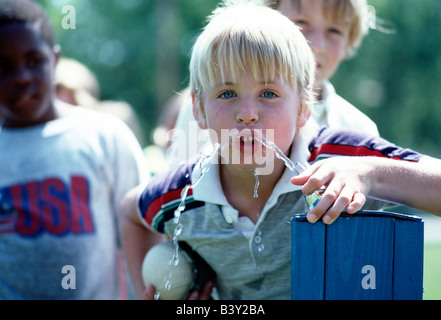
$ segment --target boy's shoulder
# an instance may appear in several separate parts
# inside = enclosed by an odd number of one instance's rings
[[[158,173],[153,177],[144,190],[143,195],[147,196],[153,199],[164,195],[172,193],[176,193],[181,190],[187,185],[191,183],[191,175],[195,164],[192,160],[187,162],[181,162],[162,172]],[[172,198],[179,197],[177,194]]]
[[[166,171],[156,174],[150,181],[139,196],[138,203],[138,207],[141,218],[148,226],[160,232],[163,232],[164,222],[173,218],[175,210],[183,203],[185,206],[185,210],[196,208],[204,205],[204,202],[194,200],[191,186],[191,176],[196,163],[196,158],[188,161],[178,163]]]
[[[84,132],[85,135],[96,136],[103,138],[110,139],[116,138],[125,141],[132,138],[133,133],[126,123],[123,120],[112,114],[80,106],[73,106],[58,100],[56,106],[61,116],[57,121],[55,121],[53,126],[67,132],[72,129],[78,132]]]
[[[418,161],[423,155],[413,150],[400,147],[378,136],[372,135],[360,130],[356,130],[348,128],[337,128],[323,127],[309,145],[310,157],[308,161],[312,162],[324,158],[335,156],[371,156],[384,157],[401,160],[414,161]]]
[[[335,89],[331,83],[328,81],[323,85],[326,90],[326,95],[327,97],[324,103],[328,113],[327,120],[330,127],[346,127],[365,131],[371,134],[379,135],[377,126],[373,120],[352,104],[336,93]]]
[[[69,105],[61,101],[57,101],[57,108],[62,110],[62,114],[65,118],[69,118],[73,120],[80,120],[77,124],[90,125],[99,128],[104,127],[102,128],[108,127],[108,124],[114,124],[119,125],[125,122],[111,114],[99,111],[94,109],[88,108],[81,106],[75,106]]]

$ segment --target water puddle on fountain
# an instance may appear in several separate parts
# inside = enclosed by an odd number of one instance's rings
[[[182,231],[184,226],[180,221],[181,214],[185,208],[185,201],[189,189],[195,187],[202,179],[205,173],[209,170],[206,166],[220,150],[230,143],[228,142],[222,144],[218,143],[214,143],[212,152],[207,155],[200,154],[200,158],[194,168],[199,168],[201,175],[191,184],[189,184],[184,187],[181,193],[180,203],[174,212],[174,220],[175,228],[172,240],[175,247],[175,251],[172,257],[169,261],[169,265],[177,266],[179,263],[179,249],[178,238]],[[282,160],[288,169],[296,175],[305,170],[306,168],[298,162],[295,163],[284,154],[277,145],[263,137],[260,139],[255,137],[256,140],[261,143],[267,148],[274,151],[277,158]],[[314,207],[320,199],[321,197],[319,193],[316,192],[310,195],[305,195],[305,199],[310,209]],[[259,169],[257,167],[252,171],[255,178],[254,192],[253,197],[258,199],[259,177]],[[168,291],[172,289],[172,284],[170,280],[172,275],[171,271],[164,279],[165,287]],[[261,239],[258,249],[258,252],[263,253],[264,249],[262,234],[260,230],[258,230],[255,235]],[[155,292],[154,300],[159,300],[160,297],[159,292]],[[261,289],[266,290],[264,284]],[[224,136],[219,139],[221,140]]]

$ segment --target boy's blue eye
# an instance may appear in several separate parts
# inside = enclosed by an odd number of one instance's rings
[[[235,96],[233,92],[231,91],[226,91],[224,92],[219,96],[224,99],[229,99],[234,97]]]
[[[266,92],[262,93],[262,97],[267,98],[274,98],[275,96],[274,92],[270,91],[264,91]]]

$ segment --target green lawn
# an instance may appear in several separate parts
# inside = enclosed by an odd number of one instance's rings
[[[431,242],[425,244],[424,249],[424,272],[423,285],[424,289],[423,300],[441,300],[441,243]]]

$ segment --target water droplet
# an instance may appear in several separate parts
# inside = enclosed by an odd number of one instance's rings
[[[169,261],[169,265],[178,266],[179,262],[179,256],[178,252],[175,252],[171,259]],[[170,275],[171,277],[171,274]]]
[[[257,168],[256,167],[254,171],[255,181],[254,194],[254,198],[258,198],[258,188],[260,183],[259,180],[258,175],[259,173]]]
[[[185,208],[185,204],[182,204],[182,203],[177,207],[176,211],[179,213],[181,213]]]
[[[172,285],[170,280],[167,280],[165,284],[165,289],[168,291],[172,290],[171,289],[171,285]]]
[[[174,238],[176,238],[181,234],[183,229],[183,225],[182,223],[178,223],[175,228],[174,234]]]

